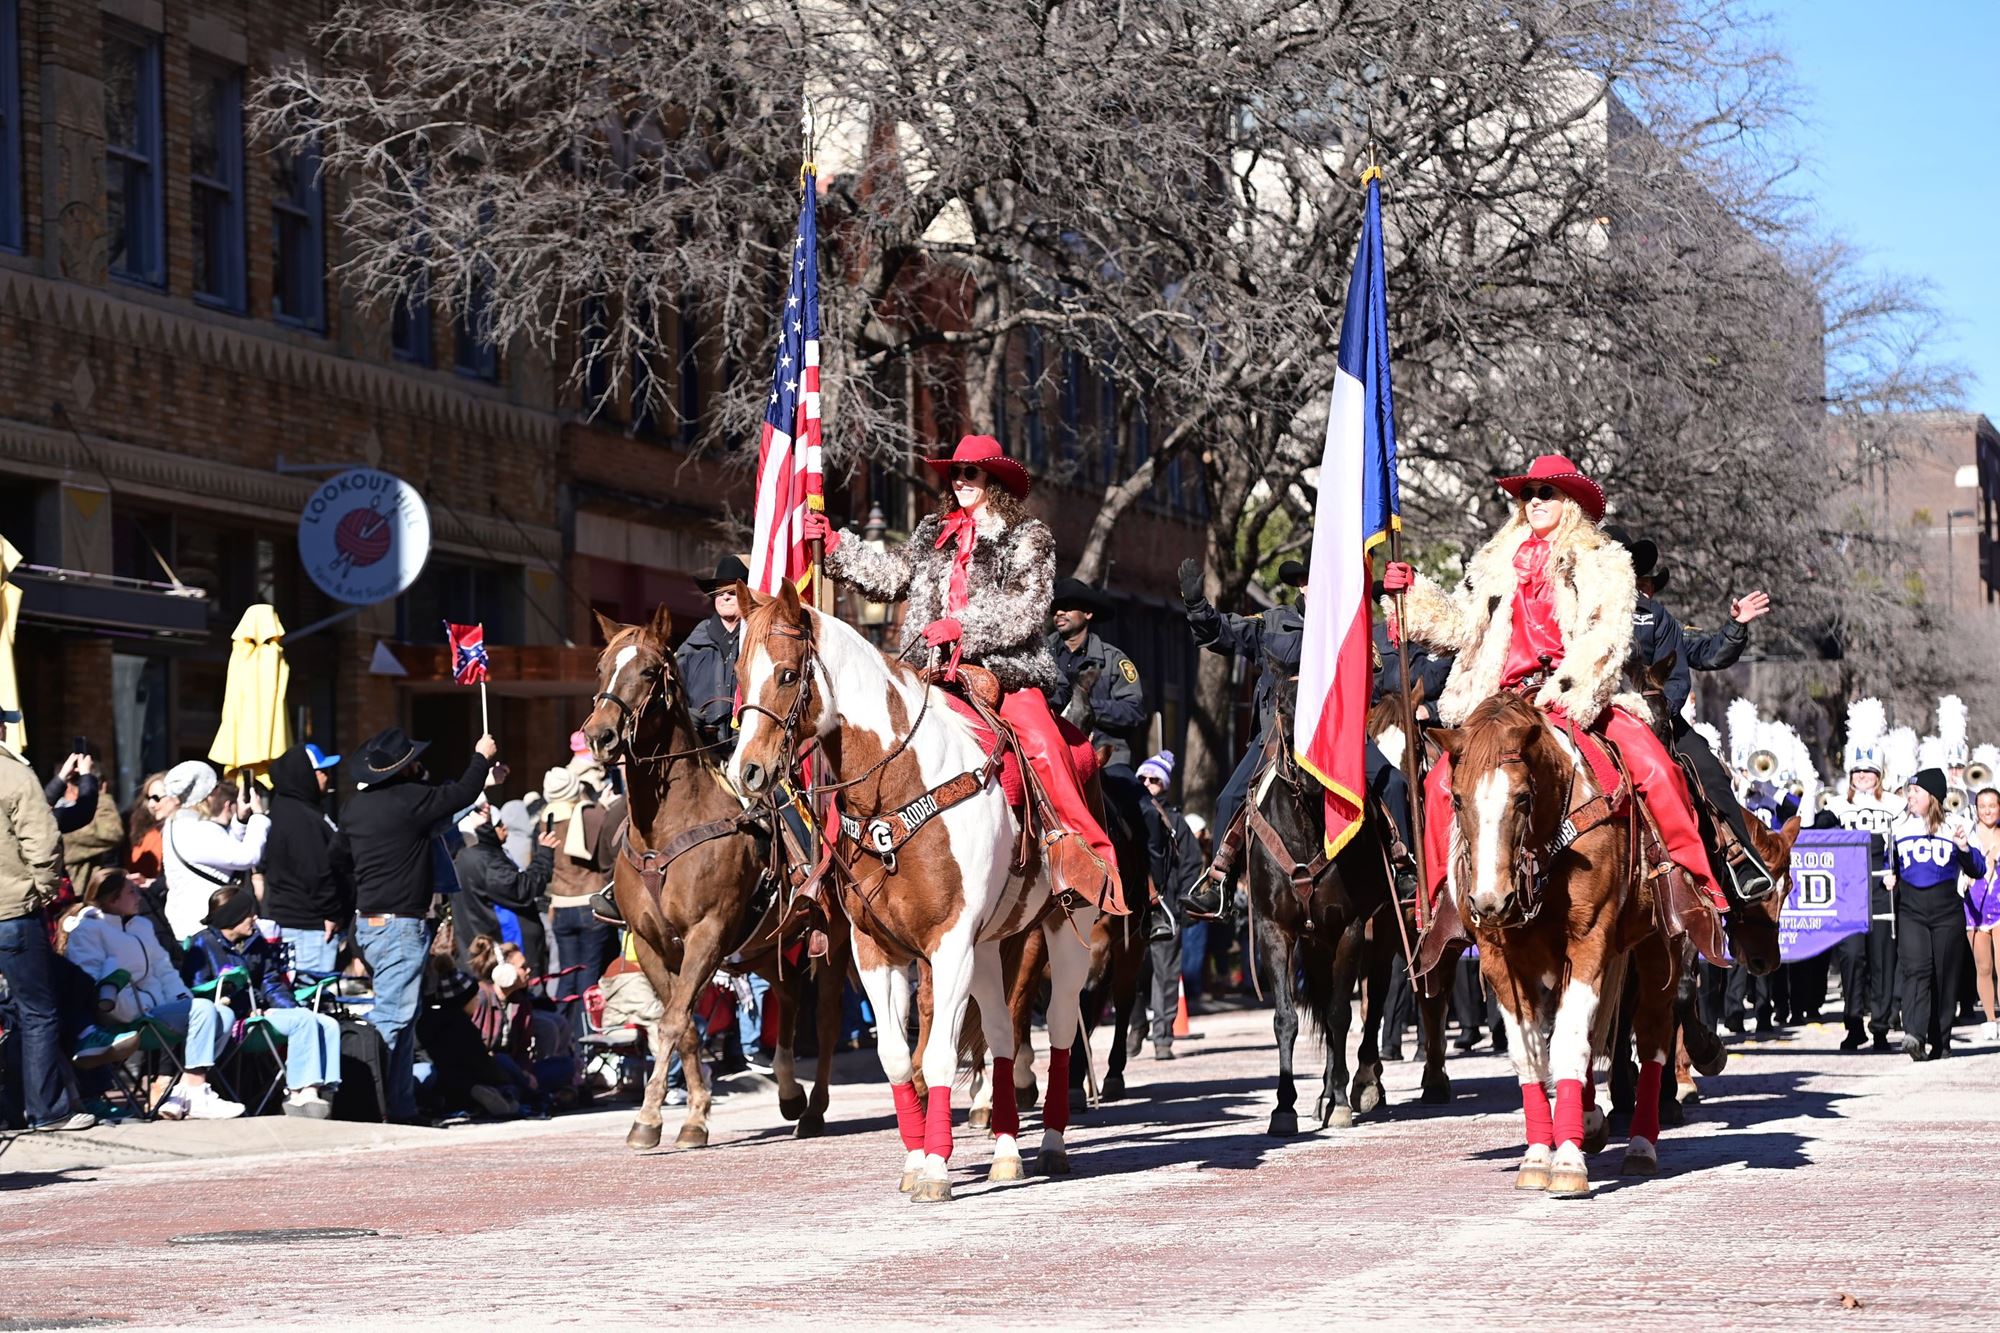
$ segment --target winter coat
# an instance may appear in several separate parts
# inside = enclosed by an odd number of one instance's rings
[[[1105,642],[1094,632],[1088,634],[1081,648],[1073,652],[1060,634],[1050,632],[1045,641],[1065,683],[1050,695],[1051,710],[1060,715],[1069,702],[1076,676],[1088,663],[1095,663],[1100,669],[1089,696],[1089,714],[1080,725],[1088,726],[1093,746],[1109,748],[1108,766],[1132,766],[1134,743],[1143,743],[1147,719],[1144,696],[1137,669],[1122,650]]]
[[[202,930],[210,897],[216,890],[255,869],[261,862],[270,824],[268,815],[254,814],[244,823],[226,827],[191,810],[178,810],[167,822],[163,832],[163,869],[167,886],[166,920],[175,938],[184,940]]]
[[[240,1019],[260,1010],[298,1007],[287,980],[279,947],[255,931],[241,944],[233,944],[214,928],[206,928],[188,941],[181,974],[190,988],[210,983],[232,968],[242,968],[255,998],[239,987],[233,987],[227,997],[215,996],[218,1005],[226,1001]]]
[[[0,921],[27,916],[54,899],[60,884],[62,847],[57,825],[40,784],[28,763],[8,747],[0,745]]]
[[[455,862],[460,887],[453,906],[454,935],[462,963],[473,940],[480,935],[520,944],[532,974],[541,975],[547,971],[547,944],[540,914],[553,872],[553,850],[537,843],[528,869],[518,869],[511,861],[490,823],[478,829],[475,842],[458,853]]]
[[[1703,634],[1688,634],[1672,612],[1650,595],[1640,594],[1635,601],[1632,657],[1637,664],[1654,666],[1674,654],[1677,663],[1663,687],[1664,702],[1678,734],[1689,729],[1681,715],[1691,690],[1691,670],[1716,671],[1735,665],[1747,644],[1748,626],[1730,620],[1721,630]]]
[[[1171,912],[1183,893],[1197,881],[1206,867],[1199,841],[1179,809],[1156,799],[1148,798],[1143,808],[1148,844],[1149,872],[1156,892]]]
[[[117,864],[117,851],[125,843],[126,829],[115,802],[107,791],[101,789],[92,814],[86,823],[72,831],[64,830],[63,857],[65,871],[79,892],[87,885],[91,872],[99,867]],[[62,810],[57,810],[58,826],[62,824]]]
[[[303,746],[294,746],[276,759],[270,767],[273,792],[270,802],[271,827],[262,867],[264,878],[263,914],[283,928],[319,931],[328,920],[344,927],[353,914],[353,887],[335,874],[330,853],[335,831],[321,810],[323,798],[312,763]]]
[[[58,804],[66,794],[69,783],[60,777],[54,778],[44,785],[44,796],[54,812],[58,829],[65,837],[87,827],[96,816],[102,792],[99,778],[93,774],[79,774],[73,780],[77,789],[77,799],[66,807]]]
[[[120,918],[88,905],[72,918],[64,952],[67,960],[100,986],[99,996],[112,1000],[109,1021],[125,1025],[156,1009],[189,996],[189,990],[157,938],[152,923],[144,917]]]
[[[1003,690],[1060,688],[1063,680],[1043,638],[1052,602],[1056,560],[1053,534],[1041,520],[1029,518],[1010,524],[989,506],[980,515],[968,578],[968,606],[955,614],[962,627],[961,658],[992,670]],[[927,661],[922,631],[933,621],[954,614],[945,610],[955,549],[937,547],[943,521],[935,513],[920,521],[906,543],[877,552],[848,531],[825,559],[829,575],[853,586],[872,602],[907,600],[901,645],[906,661],[921,666]]]
[[[619,798],[606,805],[590,804],[552,826],[559,843],[553,857],[553,871],[549,890],[553,907],[586,906],[590,897],[605,886],[614,872],[619,850],[619,834],[624,822],[625,810],[623,799]],[[578,858],[568,853],[570,820],[582,819],[584,845],[590,849],[589,857]]]
[[[1422,686],[1422,698],[1435,716],[1437,701],[1449,678],[1454,662],[1450,655],[1436,655],[1415,644],[1405,646],[1411,688]],[[1377,618],[1373,627],[1374,650],[1377,658],[1371,703],[1400,690],[1402,682],[1401,667],[1397,646],[1391,637],[1386,618]]]
[[[1224,614],[1204,599],[1185,608],[1196,644],[1225,657],[1241,657],[1258,666],[1259,674],[1254,696],[1254,708],[1260,730],[1269,728],[1275,708],[1277,684],[1298,674],[1304,639],[1304,619],[1301,605],[1277,605],[1258,615],[1244,616]]]
[[[1546,567],[1565,656],[1534,697],[1538,707],[1560,709],[1579,726],[1591,726],[1613,702],[1643,719],[1651,716],[1643,698],[1636,692],[1619,692],[1631,646],[1636,589],[1629,552],[1591,524],[1553,537]],[[1438,715],[1444,726],[1462,726],[1475,707],[1500,689],[1510,653],[1517,577],[1513,559],[1531,531],[1517,515],[1478,551],[1457,588],[1449,593],[1420,573],[1405,597],[1410,641],[1456,655],[1456,666],[1438,700]]]
[[[435,784],[417,779],[407,770],[386,782],[374,785],[344,800],[341,824],[329,851],[335,874],[347,876],[354,887],[356,913],[362,916],[381,915],[421,918],[428,912],[432,896],[451,865],[447,857],[442,866],[436,863],[437,825],[472,805],[483,789],[490,762],[475,752],[463,775],[453,783]]]
[[[736,632],[726,628],[718,616],[712,615],[700,622],[676,651],[676,666],[695,721],[709,741],[728,735],[734,713],[737,666],[741,642],[740,622]]]

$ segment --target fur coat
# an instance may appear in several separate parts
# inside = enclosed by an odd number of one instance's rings
[[[1631,559],[1623,546],[1588,524],[1555,536],[1547,567],[1558,625],[1565,644],[1565,658],[1534,698],[1542,708],[1558,708],[1580,725],[1589,726],[1614,702],[1643,719],[1650,713],[1638,693],[1619,693],[1632,638],[1636,591]],[[1409,637],[1434,651],[1457,653],[1457,662],[1438,700],[1439,719],[1447,726],[1461,726],[1477,705],[1500,689],[1512,640],[1512,613],[1517,584],[1514,557],[1531,530],[1516,516],[1474,556],[1460,585],[1449,593],[1420,574],[1406,595]]]
[[[1029,518],[1010,524],[989,507],[980,516],[968,579],[968,606],[956,615],[962,626],[962,658],[992,670],[1004,690],[1059,688],[1064,682],[1044,640],[1053,594],[1056,561],[1053,535],[1041,520]],[[825,559],[831,576],[851,585],[872,601],[885,603],[908,598],[901,645],[907,662],[921,666],[927,661],[921,634],[929,623],[944,616],[954,551],[936,546],[943,522],[935,513],[920,520],[907,543],[881,551],[873,550],[848,531]]]

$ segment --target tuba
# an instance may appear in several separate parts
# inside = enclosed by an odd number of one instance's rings
[[[1994,778],[1994,772],[1988,765],[1975,761],[1964,767],[1964,776],[1967,787],[1976,790],[1992,785]]]
[[[1780,761],[1773,751],[1759,749],[1751,754],[1748,763],[1749,772],[1757,779],[1768,781],[1779,771]]]
[[[1944,803],[1944,808],[1947,813],[1956,814],[1965,810],[1969,803],[1968,797],[1965,789],[1958,787],[1949,788]]]

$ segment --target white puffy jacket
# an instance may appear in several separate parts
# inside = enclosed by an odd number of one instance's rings
[[[157,1008],[189,996],[190,992],[160,944],[150,920],[142,916],[119,918],[90,905],[71,918],[65,954],[68,960],[101,984],[100,997],[112,986],[117,986],[109,1019],[118,1023],[129,1023]]]

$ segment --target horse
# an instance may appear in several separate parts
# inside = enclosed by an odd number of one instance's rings
[[[998,755],[922,673],[880,652],[853,627],[802,605],[790,584],[768,597],[738,585],[748,612],[738,670],[741,722],[728,773],[741,791],[765,796],[809,756],[840,808],[843,841],[855,861],[831,860],[835,896],[851,927],[854,959],[876,1015],[878,1055],[895,1097],[904,1149],[902,1186],[918,1204],[950,1200],[951,1090],[961,1052],[957,1040],[929,1040],[922,1053],[925,1102],[920,1108],[906,1033],[911,1001],[907,966],[918,961],[929,969],[937,1032],[961,1034],[969,1000],[976,999],[983,1036],[994,1057],[994,1083],[1009,1086],[1016,1049],[1000,952],[1003,939],[1038,928],[1050,953],[1052,990],[1047,1019],[1052,1055],[1038,1164],[1044,1174],[1067,1174],[1068,1057],[1079,1023],[1078,997],[1090,963],[1085,934],[1095,926],[1096,908],[1085,905],[1065,919],[998,779]],[[1011,1098],[999,1097],[993,1103],[994,1150],[988,1180],[1021,1179],[1018,1112]]]
[[[634,1150],[650,1150],[660,1143],[670,1050],[678,1046],[688,1087],[687,1113],[675,1143],[681,1149],[706,1146],[711,1098],[690,1011],[722,959],[741,952],[746,965],[770,978],[779,1003],[778,1043],[773,1064],[783,1115],[796,1122],[796,1137],[813,1138],[824,1131],[846,966],[844,950],[816,963],[818,1064],[810,1099],[798,1086],[792,1052],[806,969],[781,964],[775,935],[776,903],[757,904],[759,887],[768,887],[766,843],[752,811],[725,787],[716,757],[702,743],[670,653],[671,614],[662,606],[646,625],[628,625],[597,616],[607,643],[597,663],[597,694],[581,730],[599,762],[625,764],[628,818],[614,872],[614,898],[635,940],[635,954],[663,1009],[650,1041],[655,1064],[625,1143]]]
[[[1394,894],[1380,815],[1371,810],[1349,842],[1330,860],[1324,853],[1325,826],[1323,788],[1306,778],[1286,744],[1296,706],[1296,682],[1278,687],[1273,734],[1280,739],[1253,779],[1244,814],[1250,825],[1244,873],[1254,938],[1272,995],[1279,1068],[1277,1103],[1267,1127],[1272,1136],[1298,1133],[1293,1053],[1299,1029],[1299,982],[1310,1021],[1322,1034],[1325,1051],[1322,1086],[1316,1110],[1321,1126],[1350,1127],[1357,1112],[1373,1112],[1384,1100],[1378,1044],[1392,948]],[[1366,1005],[1352,1088],[1348,1086],[1347,1038],[1352,1020],[1352,1002],[1358,980],[1366,981]]]
[[[1572,735],[1517,694],[1502,692],[1476,705],[1463,727],[1432,733],[1452,759],[1450,789],[1453,819],[1448,887],[1478,943],[1482,973],[1498,995],[1523,1096],[1528,1144],[1516,1176],[1516,1187],[1572,1196],[1590,1190],[1583,1141],[1593,1058],[1603,1048],[1612,1016],[1628,962],[1639,974],[1633,1028],[1643,1063],[1623,1172],[1642,1175],[1656,1172],[1658,1079],[1672,1050],[1673,997],[1679,961],[1668,940],[1653,896],[1665,888],[1642,876],[1636,793],[1606,793]],[[1552,1081],[1557,1094],[1552,1117],[1546,1089]]]

